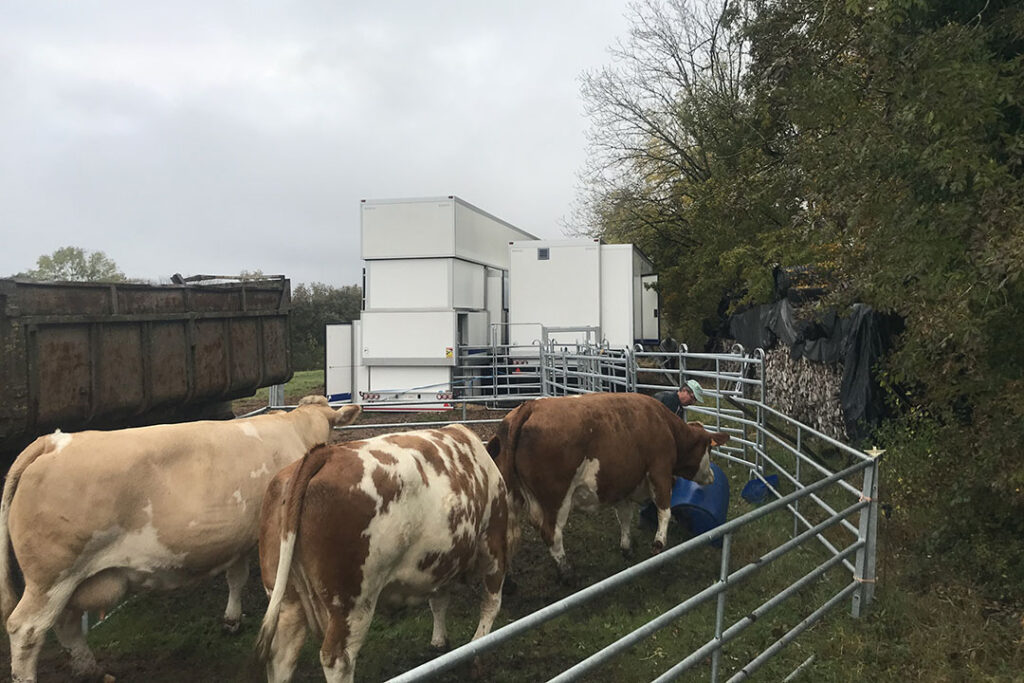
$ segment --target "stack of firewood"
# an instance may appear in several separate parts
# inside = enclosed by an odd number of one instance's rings
[[[805,359],[791,360],[789,347],[780,346],[766,353],[766,403],[781,412],[837,440],[847,441],[839,396],[843,372],[842,363],[829,364],[810,362]]]

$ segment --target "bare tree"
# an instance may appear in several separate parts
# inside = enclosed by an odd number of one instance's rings
[[[715,173],[714,153],[729,147],[730,126],[724,126],[740,105],[747,50],[732,26],[738,10],[727,0],[705,3],[688,0],[645,0],[630,5],[632,25],[628,37],[611,48],[612,65],[584,75],[582,89],[592,123],[588,136],[590,159],[582,174],[585,189],[574,232],[613,237],[622,221],[643,225],[671,241],[688,240],[678,229],[687,224],[686,207],[695,187],[707,181]]]

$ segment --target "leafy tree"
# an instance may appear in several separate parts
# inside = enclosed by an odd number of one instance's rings
[[[101,251],[88,252],[79,247],[66,246],[55,250],[52,254],[39,256],[36,269],[17,274],[16,276],[37,280],[60,281],[121,282],[126,280],[125,276],[117,267],[116,263]]]
[[[997,584],[1024,581],[1024,568],[1010,560],[1024,549],[1024,459],[1016,446],[1024,435],[1024,376],[1018,326],[1024,306],[1024,51],[1024,12],[1019,3],[904,0],[882,4],[851,2],[840,12],[810,0],[752,4],[757,10],[744,29],[754,49],[748,81],[757,118],[771,122],[771,139],[793,184],[781,187],[803,200],[789,220],[802,231],[818,262],[829,262],[844,287],[836,302],[863,301],[903,316],[907,329],[897,350],[886,360],[885,376],[900,417],[885,428],[894,452],[888,463],[902,483],[895,492],[908,508],[925,512],[936,532],[927,542],[978,578]],[[975,540],[965,547],[965,533]]]
[[[361,288],[355,285],[338,288],[315,282],[310,284],[299,284],[292,293],[291,332],[292,362],[296,370],[318,369],[324,367],[325,349],[325,324],[348,322],[358,319],[361,306]]]
[[[841,306],[859,301],[903,317],[907,329],[881,369],[896,415],[878,434],[889,450],[886,466],[895,501],[910,516],[919,515],[933,533],[919,539],[921,548],[941,553],[960,570],[995,587],[1024,583],[1024,566],[1010,562],[1024,551],[1024,459],[1016,445],[1024,439],[1024,354],[1020,337],[1024,304],[1024,7],[1008,0],[912,0],[825,2],[818,0],[748,0],[720,4],[706,16],[682,0],[649,1],[636,7],[630,39],[615,56],[617,64],[584,82],[595,126],[589,209],[595,232],[609,240],[638,242],[659,266],[664,311],[686,342],[718,322],[723,298],[732,306],[767,300],[770,265],[813,264],[826,267],[838,284],[828,303]]]
[[[750,51],[736,27],[741,18],[735,4],[723,1],[701,4],[678,0],[648,0],[635,6],[629,38],[612,50],[613,64],[584,78],[583,92],[594,124],[590,136],[592,153],[581,229],[611,242],[634,242],[655,261],[659,274],[660,306],[673,334],[699,348],[707,327],[715,327],[722,300],[744,302],[769,295],[771,266],[785,256],[801,263],[806,257],[779,248],[800,243],[790,239],[787,218],[799,198],[770,192],[764,178],[771,176],[778,161],[763,152],[762,124],[750,115],[750,102],[742,82]]]

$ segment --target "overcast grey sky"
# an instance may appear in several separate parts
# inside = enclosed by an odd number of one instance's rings
[[[607,48],[627,31],[626,2],[609,0],[519,0],[515,2],[353,2],[346,0],[145,3],[134,0],[6,0],[0,8],[0,277],[33,267],[38,256],[67,245],[106,252],[128,276],[164,280],[173,273],[236,273],[244,269],[285,274],[295,282],[357,283],[359,275],[359,199],[456,195],[537,236],[558,238],[571,211],[585,154],[586,120],[579,91],[581,72],[610,63]]]

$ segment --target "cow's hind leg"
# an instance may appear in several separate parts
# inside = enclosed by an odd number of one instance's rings
[[[357,657],[369,629],[375,609],[375,600],[357,599],[350,612],[332,605],[320,653],[320,660],[327,683],[352,683]]]
[[[493,624],[500,610],[502,599],[501,587],[499,582],[496,589],[492,590],[489,586],[485,586],[482,596],[480,608],[480,616],[477,629],[472,639],[473,641],[490,633]]]
[[[226,569],[226,578],[229,590],[227,606],[223,618],[223,630],[233,634],[239,631],[242,612],[241,598],[248,575],[248,558],[243,555]]]
[[[58,613],[63,609],[63,605],[55,604],[53,600],[39,593],[31,586],[27,586],[25,592],[10,616],[6,625],[10,639],[12,683],[35,683],[37,663],[40,650],[44,642],[46,631],[54,625]]]
[[[566,556],[563,543],[563,532],[572,504],[572,491],[570,490],[565,497],[554,516],[546,511],[540,529],[540,534],[557,566],[560,580],[567,582],[572,580],[574,573],[573,568]]]
[[[620,526],[620,547],[623,557],[632,558],[631,537],[631,526],[635,504],[631,501],[627,499],[615,504],[613,508],[618,522]]]
[[[431,641],[431,646],[440,650],[446,650],[450,647],[446,628],[446,619],[447,611],[450,601],[450,594],[446,589],[442,588],[428,599],[433,618],[433,627]]]
[[[55,623],[53,628],[59,642],[70,658],[72,675],[76,680],[100,680],[103,676],[103,672],[98,665],[92,652],[88,646],[82,627],[83,610],[68,606],[63,611]]]
[[[307,631],[306,617],[297,595],[286,595],[278,619],[278,625],[271,646],[271,656],[267,664],[267,675],[268,683],[283,683],[290,680],[296,666]]]

